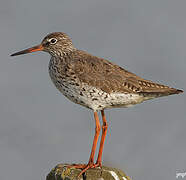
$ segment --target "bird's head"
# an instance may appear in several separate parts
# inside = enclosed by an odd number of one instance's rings
[[[70,38],[69,38],[67,34],[60,32],[56,32],[54,33],[48,34],[39,45],[35,46],[31,48],[26,49],[13,54],[10,56],[15,56],[25,54],[34,52],[39,51],[44,51],[49,53],[53,56],[63,56],[74,50],[76,50],[75,49]]]

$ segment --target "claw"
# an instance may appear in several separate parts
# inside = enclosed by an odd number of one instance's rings
[[[87,164],[73,164],[66,167],[69,168],[81,169],[83,170],[79,173],[78,178],[89,169],[99,167],[101,167],[101,164],[99,163],[94,164],[92,163],[88,163],[90,164],[85,165]]]
[[[78,178],[89,169],[99,167],[99,164],[87,164],[85,168],[83,168],[83,169],[78,176]]]

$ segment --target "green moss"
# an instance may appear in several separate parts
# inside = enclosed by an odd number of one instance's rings
[[[120,170],[115,168],[107,167],[103,166],[102,168],[98,168],[90,169],[86,171],[85,175],[80,178],[82,180],[116,180],[116,177],[120,179],[118,180],[124,180],[124,178],[127,180],[131,180],[124,172]],[[46,180],[77,180],[77,177],[81,171],[81,169],[69,168],[67,168],[68,164],[60,164],[51,170],[51,171],[47,176]]]

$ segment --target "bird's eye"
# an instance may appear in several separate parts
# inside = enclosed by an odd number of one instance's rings
[[[52,44],[54,44],[58,41],[56,40],[58,39],[52,38],[48,41]]]

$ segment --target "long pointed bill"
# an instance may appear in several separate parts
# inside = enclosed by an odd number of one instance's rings
[[[11,56],[15,56],[25,54],[34,52],[38,51],[42,51],[44,49],[42,45],[40,43],[40,45],[32,47],[33,48],[29,48],[25,50],[12,54],[11,55]]]

